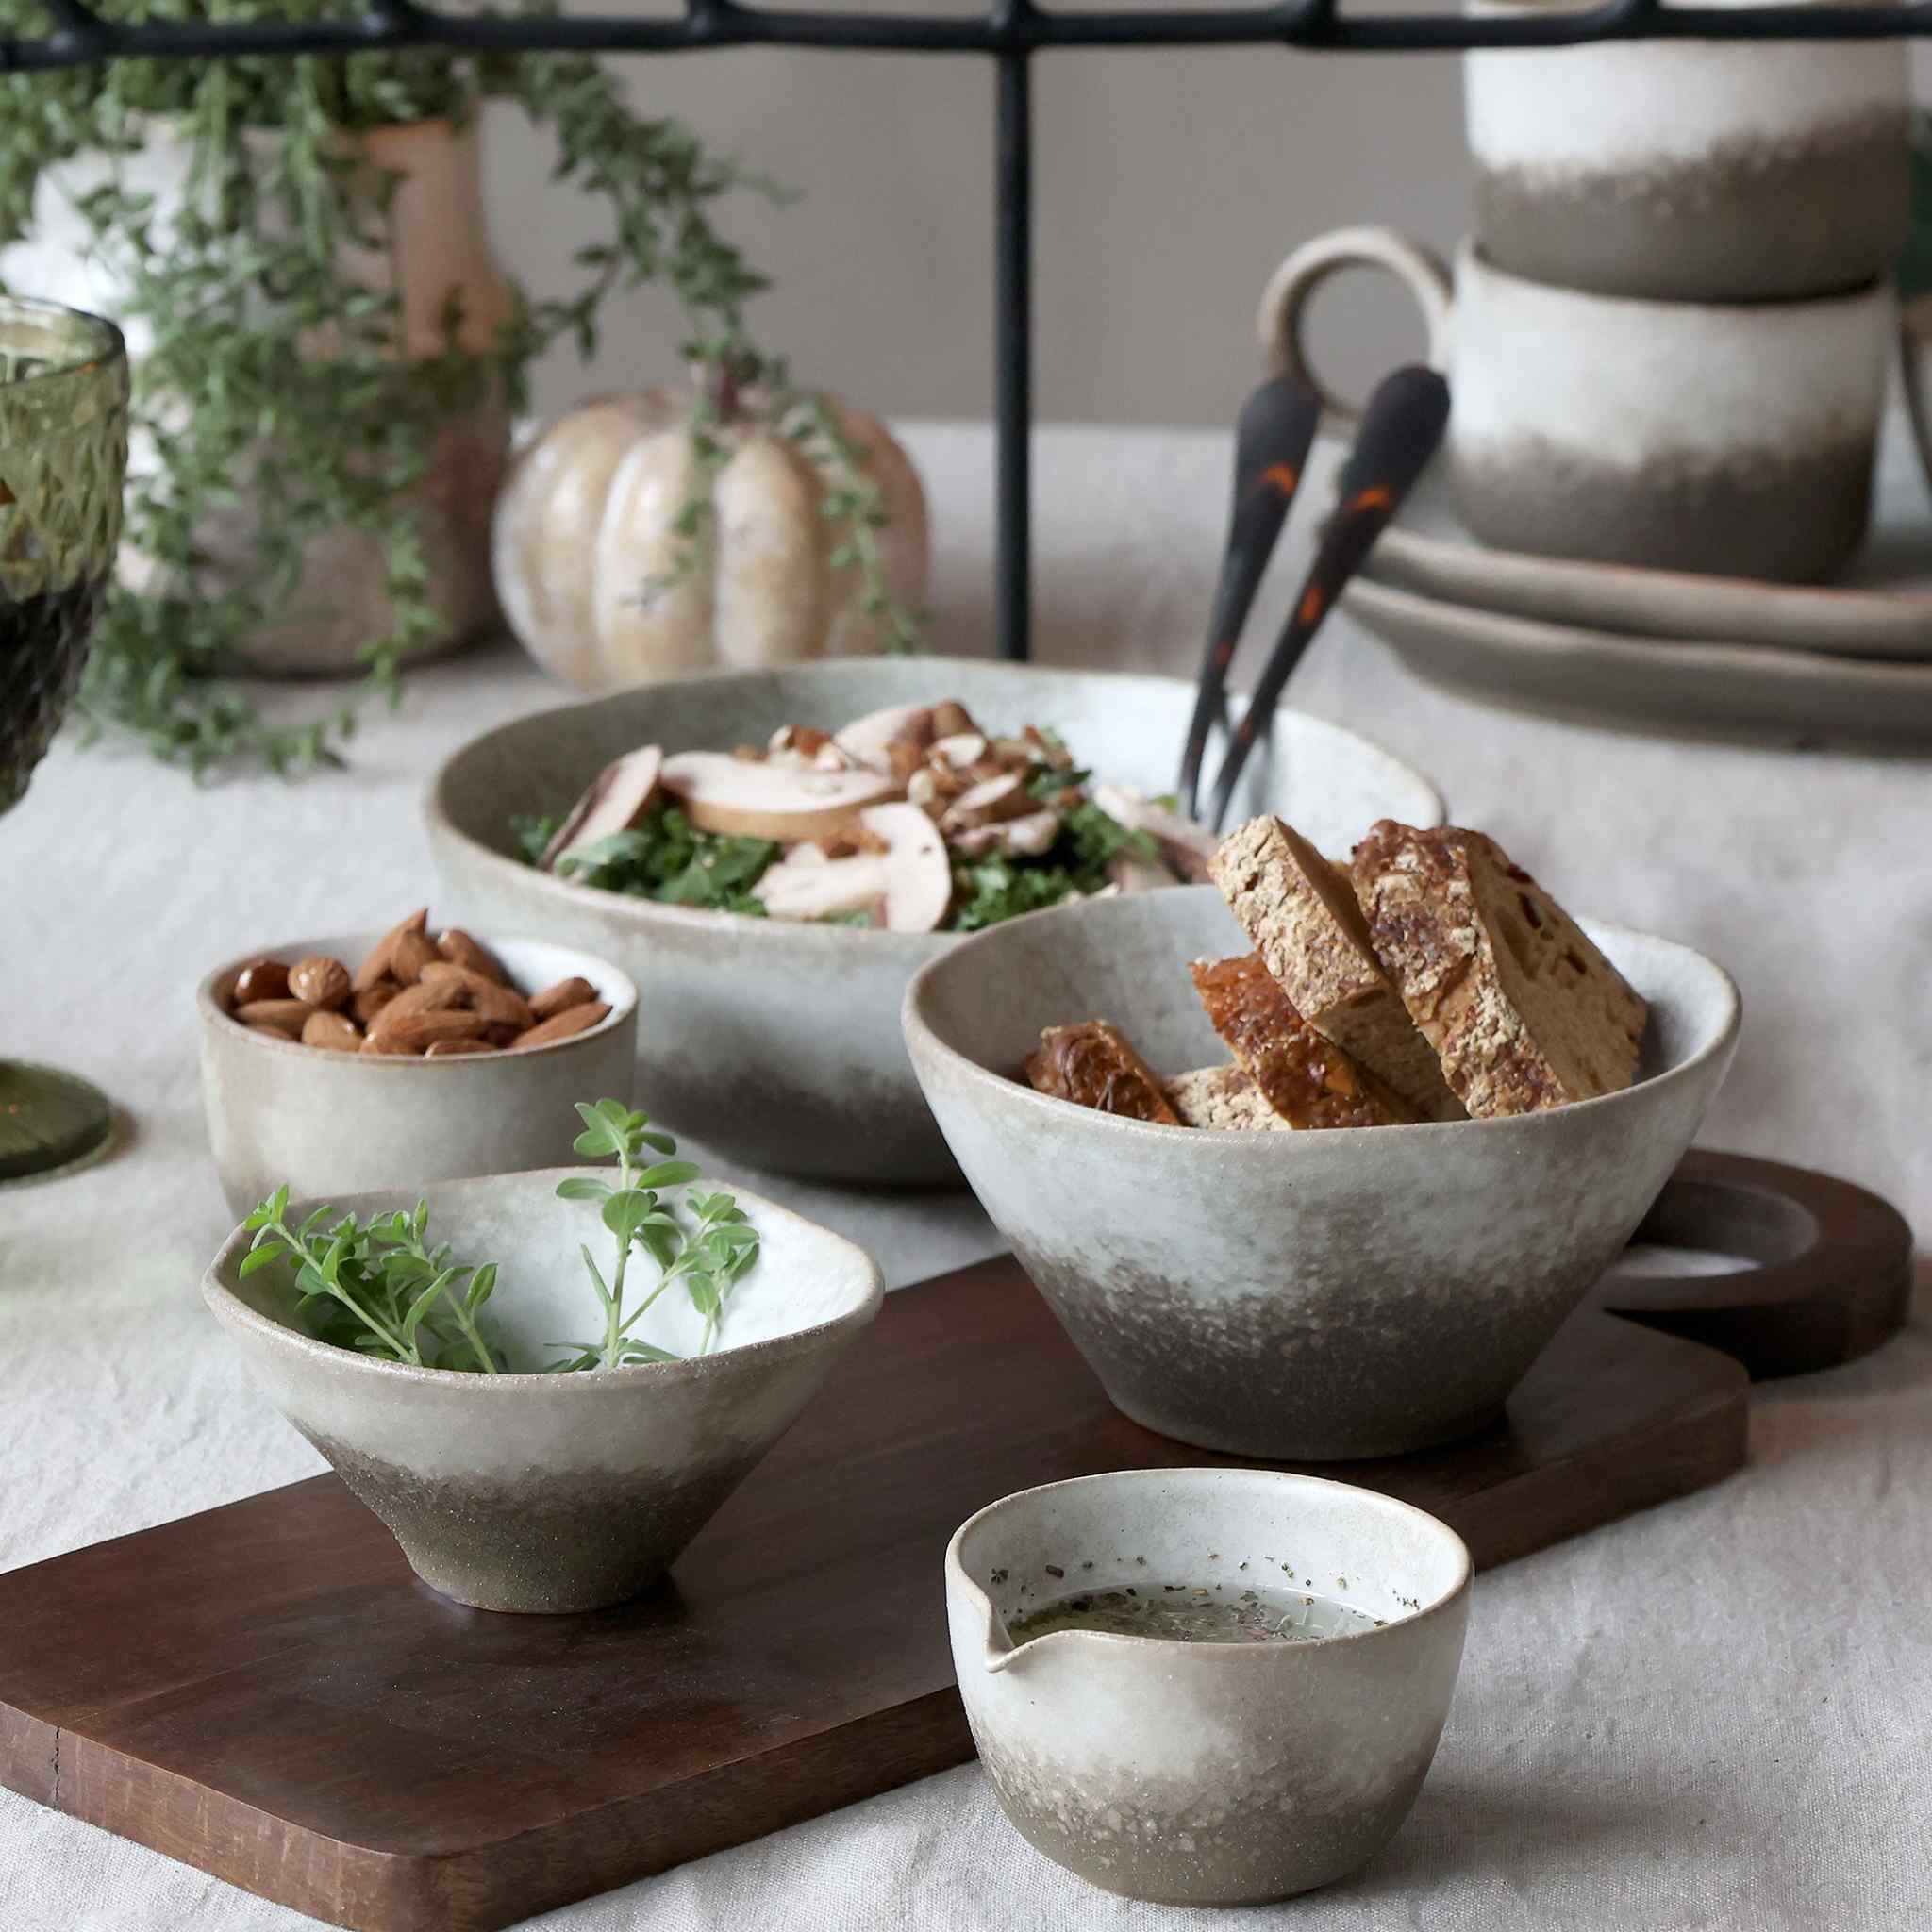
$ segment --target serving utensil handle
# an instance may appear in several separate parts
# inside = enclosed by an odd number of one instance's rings
[[[1287,682],[1323,622],[1440,444],[1448,422],[1450,400],[1447,381],[1435,370],[1415,363],[1395,370],[1377,386],[1365,409],[1359,437],[1341,472],[1336,508],[1322,534],[1313,561],[1244,715],[1233,732],[1218,775],[1207,824],[1217,832],[1222,828],[1232,796],[1259,731],[1267,725]]]

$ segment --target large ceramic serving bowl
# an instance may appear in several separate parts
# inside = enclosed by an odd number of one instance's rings
[[[1132,1897],[1166,1904],[1231,1905],[1274,1901],[1340,1878],[1374,1856],[1398,1829],[1421,1788],[1447,1716],[1466,1631],[1472,1566],[1454,1531],[1414,1507],[1369,1491],[1287,1473],[1224,1468],[1128,1471],[1072,1480],[1010,1495],[968,1519],[946,1552],[946,1588],[956,1672],[977,1747],[1004,1812],[1032,1845],[1094,1884]],[[1379,1619],[1382,1627],[1297,1643],[1210,1644],[1074,1629],[1012,1643],[1007,1621],[1079,1589],[1149,1591],[1172,1584],[1306,1590]]]
[[[1636,1086],[1568,1108],[1491,1121],[1293,1133],[1199,1131],[1119,1118],[1038,1094],[1018,1077],[1042,1026],[1094,1018],[1115,1021],[1162,1075],[1227,1060],[1190,986],[1188,961],[1246,951],[1249,944],[1214,890],[1203,887],[1055,909],[972,938],[916,975],[905,1005],[905,1032],[924,1093],[971,1185],[1121,1410],[1161,1433],[1217,1451],[1289,1460],[1395,1455],[1474,1433],[1491,1423],[1531,1362],[1624,1244],[1692,1139],[1735,1050],[1737,991],[1723,970],[1682,945],[1584,920],[1584,927],[1652,1007]]]
[[[655,1582],[783,1433],[880,1306],[883,1279],[870,1257],[850,1242],[756,1195],[733,1190],[762,1239],[758,1261],[732,1291],[716,1349],[695,1357],[702,1324],[679,1289],[664,1294],[632,1332],[685,1360],[585,1373],[462,1374],[380,1361],[316,1341],[305,1329],[285,1262],[241,1276],[252,1236],[238,1229],[208,1269],[203,1293],[270,1398],[393,1533],[416,1574],[441,1592],[482,1609],[541,1612],[579,1611],[624,1600]],[[553,1343],[595,1338],[601,1317],[577,1249],[586,1241],[600,1257],[608,1245],[593,1206],[557,1199],[556,1185],[570,1173],[612,1175],[608,1167],[491,1176],[428,1188],[430,1239],[452,1241],[458,1259],[498,1261],[501,1273],[489,1307],[513,1363],[526,1370],[556,1358]],[[414,1205],[414,1191],[352,1195],[333,1205],[360,1218]],[[291,1205],[291,1224],[313,1204]]]
[[[431,1058],[343,1052],[303,1045],[240,1024],[225,1010],[237,976],[248,960],[267,956],[291,963],[316,955],[359,963],[383,935],[335,935],[258,949],[208,974],[197,990],[204,1107],[211,1149],[228,1207],[241,1217],[283,1183],[305,1197],[320,1197],[554,1165],[568,1158],[580,1127],[574,1103],[632,1098],[638,1001],[631,979],[599,957],[544,941],[497,938],[484,927],[485,941],[517,985],[531,992],[574,975],[587,979],[612,1011],[595,1026],[547,1045],[520,1051]]]
[[[908,1184],[958,1180],[921,1097],[899,1034],[898,1008],[913,972],[960,943],[957,939],[762,920],[652,904],[545,875],[519,861],[509,822],[516,813],[560,813],[612,757],[649,741],[672,750],[761,744],[784,723],[833,728],[884,706],[956,697],[989,727],[1053,726],[1097,776],[1158,793],[1172,787],[1193,693],[1180,680],[936,658],[837,660],[775,672],[708,676],[655,685],[518,721],[473,741],[437,773],[426,807],[437,866],[470,915],[500,929],[539,932],[610,958],[639,983],[641,1091],[657,1115],[738,1158],[774,1170],[843,1181]],[[1425,826],[1442,823],[1442,802],[1423,777],[1351,732],[1285,709],[1235,811],[1280,810],[1324,849],[1345,850],[1378,815]]]

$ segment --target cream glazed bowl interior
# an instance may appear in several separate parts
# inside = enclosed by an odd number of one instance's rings
[[[675,751],[763,743],[787,723],[833,729],[886,706],[957,698],[988,728],[1053,727],[1094,776],[1158,794],[1172,788],[1194,691],[1180,679],[933,658],[826,660],[783,670],[671,680],[519,720],[471,741],[438,771],[425,808],[438,869],[465,907],[501,928],[541,932],[614,959],[641,988],[640,1090],[666,1123],[744,1162],[781,1172],[855,1183],[958,1184],[958,1174],[920,1094],[899,1031],[899,1007],[914,971],[961,943],[957,935],[897,933],[717,913],[629,898],[538,872],[517,858],[513,815],[562,813],[609,759],[647,742]],[[1343,849],[1379,815],[1427,827],[1443,823],[1442,800],[1422,775],[1344,728],[1284,708],[1252,761],[1234,815],[1277,810],[1325,849]]]
[[[1033,1846],[1091,1883],[1136,1899],[1176,1905],[1257,1905],[1340,1879],[1375,1855],[1402,1824],[1424,1779],[1448,1713],[1467,1628],[1472,1564],[1459,1537],[1424,1511],[1370,1491],[1282,1472],[1222,1468],[1129,1471],[1080,1478],[1012,1494],[974,1515],[952,1539],[944,1575],[956,1672],[978,1751],[1004,1813]],[[1156,1591],[1174,1585],[1308,1591],[1376,1619],[1374,1627],[1298,1642],[1203,1643],[1082,1629],[1058,1630],[1014,1645],[1008,1622],[1081,1589]]]
[[[905,1032],[924,1093],[973,1189],[1118,1407],[1143,1425],[1203,1448],[1271,1459],[1330,1459],[1401,1454],[1474,1433],[1496,1422],[1511,1389],[1624,1244],[1692,1140],[1735,1051],[1740,1004],[1730,978],[1707,958],[1674,942],[1587,921],[1579,922],[1652,1008],[1635,1086],[1582,1104],[1507,1119],[1307,1132],[1201,1131],[1120,1118],[1034,1092],[1021,1071],[1043,1026],[1092,1019],[1114,1021],[1163,1078],[1229,1058],[1193,996],[1187,962],[1248,951],[1248,941],[1214,889],[1199,887],[1053,909],[973,937],[917,974],[905,1001]]]
[[[269,956],[289,964],[314,954],[359,963],[384,935],[367,931],[259,948],[209,973],[196,990],[204,1106],[212,1154],[229,1208],[243,1216],[280,1185],[312,1198],[547,1166],[568,1158],[581,1126],[574,1104],[615,1097],[629,1104],[635,1074],[637,990],[627,974],[590,953],[542,941],[478,937],[524,991],[534,991],[574,975],[587,980],[612,1010],[597,1025],[539,1048],[433,1058],[342,1052],[280,1040],[236,1023],[225,1009],[237,975],[250,960]]]
[[[582,1611],[627,1599],[658,1578],[803,1409],[881,1305],[883,1280],[873,1259],[851,1242],[751,1192],[731,1191],[762,1239],[758,1261],[731,1291],[714,1350],[696,1356],[703,1324],[678,1288],[661,1296],[630,1332],[685,1359],[591,1372],[530,1373],[557,1357],[553,1344],[594,1338],[602,1316],[578,1250],[608,1245],[595,1207],[557,1198],[557,1184],[571,1174],[612,1178],[608,1165],[484,1177],[428,1187],[429,1240],[450,1241],[459,1260],[501,1268],[488,1311],[514,1372],[489,1375],[385,1362],[315,1340],[306,1327],[285,1259],[241,1277],[253,1236],[238,1228],[207,1272],[203,1294],[266,1394],[392,1532],[419,1577],[444,1594],[481,1609],[533,1612]],[[362,1219],[416,1204],[415,1190],[336,1197],[333,1208]],[[293,1202],[287,1212],[291,1226],[318,1202]]]

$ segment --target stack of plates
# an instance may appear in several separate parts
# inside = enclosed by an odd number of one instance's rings
[[[1834,588],[1801,588],[1535,557],[1484,547],[1456,521],[1441,462],[1433,466],[1344,596],[1344,608],[1424,676],[1492,703],[1653,730],[1744,732],[1807,743],[1837,739],[1896,746],[1932,746],[1932,502],[1907,437],[1888,438],[1873,534],[1855,570]]]

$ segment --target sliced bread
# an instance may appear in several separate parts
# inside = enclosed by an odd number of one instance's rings
[[[1222,841],[1210,863],[1212,876],[1256,949],[1301,1019],[1400,1095],[1422,1120],[1443,1121],[1465,1118],[1465,1110],[1445,1081],[1436,1052],[1410,1018],[1401,996],[1377,959],[1349,880],[1291,827],[1276,818],[1262,815],[1236,829]]]
[[[1175,1125],[1181,1124],[1162,1091],[1159,1079],[1114,1024],[1104,1021],[1091,1021],[1044,1029],[1040,1046],[1024,1064],[1027,1079],[1038,1091],[1078,1105],[1134,1119]]]
[[[1272,1109],[1242,1067],[1231,1063],[1190,1071],[1166,1083],[1164,1094],[1184,1126],[1210,1130],[1290,1130],[1291,1123]]]
[[[1374,826],[1353,854],[1352,879],[1375,953],[1392,977],[1413,1020],[1434,1047],[1450,1084],[1473,1117],[1524,1113],[1600,1096],[1628,1087],[1635,1076],[1647,1006],[1557,902],[1485,835],[1457,828],[1419,830],[1385,819]]]
[[[1214,961],[1196,960],[1191,968],[1198,997],[1216,1030],[1269,1106],[1294,1129],[1320,1129],[1414,1123],[1419,1116],[1409,1107],[1340,1048],[1304,1024],[1258,955]]]

